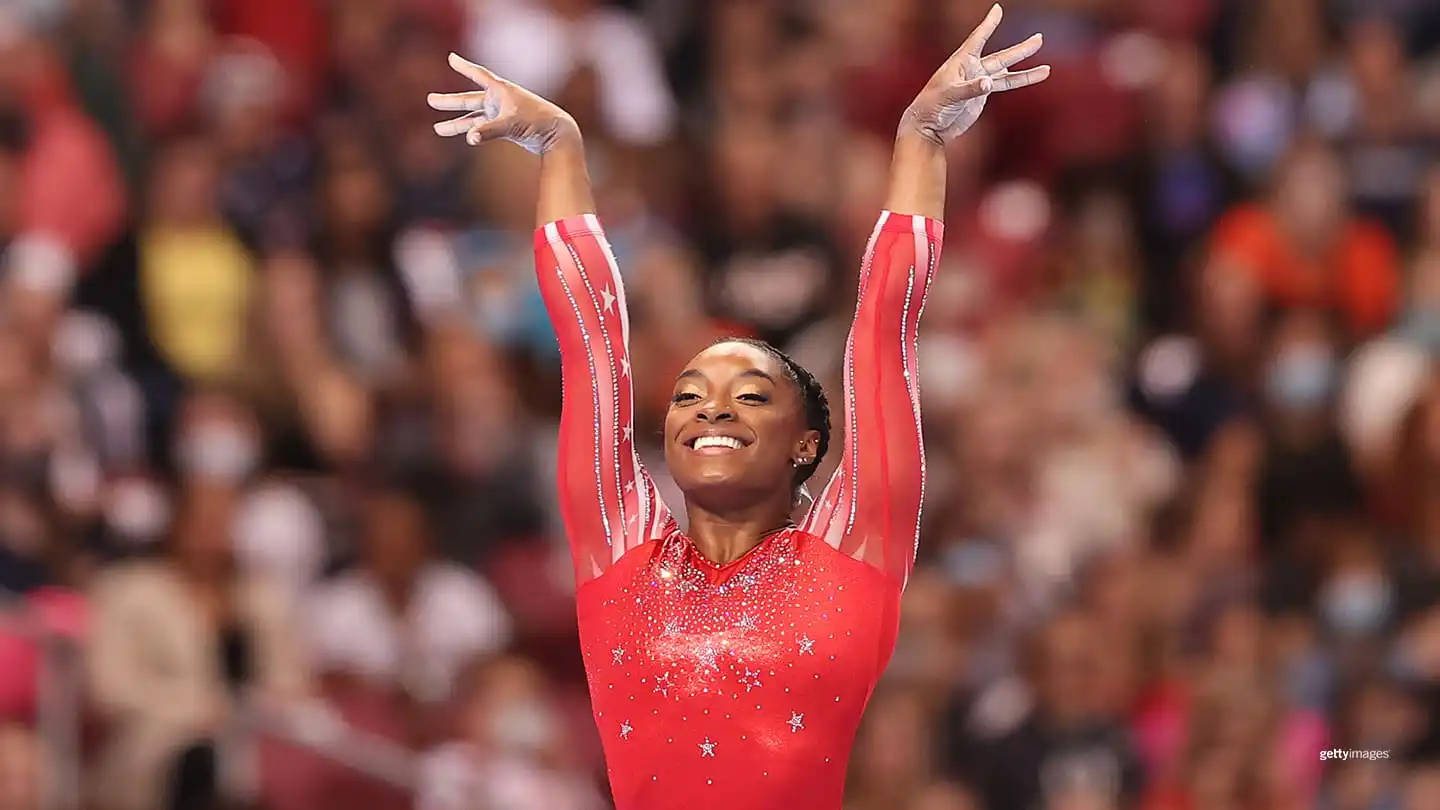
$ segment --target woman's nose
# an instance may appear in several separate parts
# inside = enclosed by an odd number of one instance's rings
[[[713,402],[701,408],[697,412],[697,417],[700,421],[711,422],[719,422],[734,420],[734,414],[732,410],[722,404]]]

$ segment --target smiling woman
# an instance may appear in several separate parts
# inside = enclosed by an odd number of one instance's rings
[[[772,345],[746,338],[725,338],[698,355],[678,378],[665,429],[667,464],[678,486],[706,512],[725,511],[727,497],[745,496],[745,503],[767,503],[766,514],[789,514],[804,497],[803,485],[814,473],[829,446],[831,428],[828,401],[822,387],[810,373]],[[758,461],[736,452],[757,445],[785,458]],[[717,456],[713,463],[698,467],[697,460]],[[782,494],[789,498],[785,505],[778,502]],[[726,400],[735,403],[734,407],[724,407]],[[707,478],[718,486],[707,486]]]
[[[452,66],[481,86],[477,92],[431,96],[432,107],[466,112],[435,127],[440,135],[465,135],[470,144],[506,139],[542,156],[535,269],[560,344],[564,385],[558,487],[575,565],[580,634],[596,721],[602,736],[618,810],[840,809],[847,761],[860,718],[895,645],[901,593],[913,565],[925,475],[915,355],[919,317],[941,249],[946,143],[975,123],[990,93],[1043,81],[1047,67],[1012,73],[1007,69],[1040,49],[1038,37],[982,59],[981,50],[1001,19],[998,5],[917,97],[899,128],[888,197],[863,258],[856,315],[845,348],[842,454],[837,471],[798,525],[791,522],[798,487],[813,474],[830,443],[829,403],[813,377],[776,348],[750,340],[724,340],[697,354],[677,380],[664,428],[666,462],[685,499],[689,532],[681,532],[635,453],[627,302],[612,252],[596,217],[578,128],[564,110],[453,55]]]

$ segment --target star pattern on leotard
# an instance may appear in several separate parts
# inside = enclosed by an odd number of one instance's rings
[[[672,686],[670,672],[663,672],[655,678],[655,686],[653,691],[662,694],[662,696],[668,697],[669,690]]]
[[[757,617],[752,614],[743,614],[734,624],[737,629],[754,632],[758,629],[757,622]]]
[[[619,646],[611,650],[612,656],[612,663],[617,665],[622,663],[625,654],[625,650]]]
[[[603,303],[603,310],[608,313],[612,311],[616,299],[615,295],[609,286],[606,286],[601,292]]]
[[[700,756],[703,758],[708,757],[715,758],[715,751],[717,743],[710,741],[707,736],[702,743],[697,744],[701,752]]]
[[[791,728],[792,733],[795,733],[805,728],[803,723],[804,713],[792,712],[792,717],[786,722]]]
[[[763,685],[759,671],[753,670],[746,668],[743,675],[738,681],[745,686],[747,693]]]
[[[628,736],[632,733],[634,729],[628,721],[622,721],[620,728],[619,735],[622,740],[628,739]]]
[[[798,655],[814,655],[814,647],[815,641],[809,638],[807,634],[802,633],[797,640],[798,650]]]

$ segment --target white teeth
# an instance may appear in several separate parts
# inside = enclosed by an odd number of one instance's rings
[[[692,444],[693,448],[698,450],[710,447],[721,447],[733,449],[739,449],[742,445],[740,441],[734,438],[719,436],[703,436],[696,439]]]

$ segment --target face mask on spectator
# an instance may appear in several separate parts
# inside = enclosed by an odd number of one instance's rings
[[[517,753],[535,753],[548,747],[554,740],[557,732],[556,721],[551,711],[538,702],[529,701],[510,705],[491,716],[489,734],[498,745]]]
[[[177,450],[178,464],[183,475],[194,477],[207,477],[233,482],[241,481],[253,471],[258,460],[259,450],[243,431],[231,426],[217,424],[201,426],[192,430],[180,440]]]
[[[102,316],[83,312],[73,312],[64,316],[58,326],[52,342],[52,353],[57,364],[67,375],[78,378],[84,377],[115,362],[120,352],[120,337],[113,323]]]
[[[158,538],[169,520],[170,508],[165,496],[155,484],[143,480],[133,480],[116,483],[107,496],[104,512],[106,525],[117,538],[134,545],[148,544]]]
[[[285,585],[291,592],[298,594],[319,574],[325,553],[323,517],[313,503],[300,489],[284,484],[273,484],[252,493],[244,503],[237,518],[235,534],[236,552],[241,564]]]
[[[1273,404],[1285,410],[1311,410],[1323,405],[1333,389],[1336,374],[1334,358],[1329,349],[1318,345],[1293,347],[1283,351],[1271,364],[1265,380],[1266,393]]]
[[[1392,607],[1393,596],[1389,583],[1378,577],[1357,575],[1342,577],[1328,584],[1321,595],[1320,610],[1327,623],[1335,630],[1345,635],[1364,635],[1379,630],[1388,618]]]

